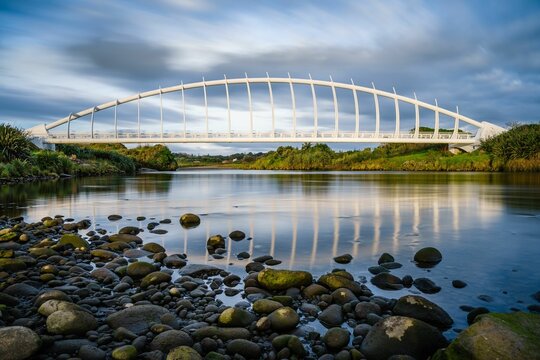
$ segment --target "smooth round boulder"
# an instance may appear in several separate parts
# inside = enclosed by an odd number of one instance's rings
[[[425,359],[432,355],[437,349],[445,347],[447,343],[446,339],[438,329],[420,320],[412,318],[400,316],[390,316],[380,321],[373,326],[362,343],[360,350],[368,359],[379,360],[387,360],[390,356],[397,355],[408,355],[418,359]]]
[[[442,259],[442,255],[439,250],[433,247],[427,247],[421,249],[415,253],[414,257],[414,261],[416,262],[419,267],[430,267],[434,266],[439,263]]]
[[[209,254],[213,254],[215,253],[217,249],[225,249],[225,239],[220,235],[213,235],[208,238],[207,243],[207,250]]]
[[[41,346],[41,339],[34,331],[26,327],[19,326],[0,327],[0,348],[1,353],[0,358],[4,360],[21,360],[29,358],[37,352]]]
[[[110,314],[107,318],[106,322],[112,329],[116,329],[120,327],[123,327],[137,334],[145,333],[153,323],[160,323],[161,316],[169,313],[169,311],[161,306],[145,304],[146,305],[138,305]]]
[[[427,278],[418,278],[413,281],[413,285],[419,290],[424,293],[428,294],[432,294],[437,293],[441,290],[441,287],[436,285],[433,281]]]
[[[70,245],[74,248],[84,249],[88,249],[90,245],[89,244],[86,240],[82,239],[79,235],[73,234],[64,234],[60,239],[58,243],[58,244],[63,245]]]
[[[107,217],[109,221],[117,221],[123,218],[122,217],[121,215],[113,214]]]
[[[258,314],[269,314],[284,306],[281,303],[273,300],[267,299],[259,299],[253,303],[253,311]]]
[[[69,335],[80,335],[84,334],[88,331],[95,329],[97,326],[97,320],[92,315],[87,312],[75,310],[59,310],[48,316],[46,321],[47,331],[52,334]]]
[[[91,250],[90,254],[94,257],[96,257],[102,259],[109,260],[117,257],[118,255],[115,253],[114,252],[102,249],[93,249],[95,250]]]
[[[199,353],[195,350],[190,347],[186,346],[180,346],[170,351],[166,358],[166,360],[203,360],[203,359]]]
[[[181,216],[179,220],[182,227],[189,229],[194,228],[200,225],[200,218],[198,215],[190,213],[186,213]]]
[[[390,254],[385,252],[380,256],[378,260],[378,264],[381,265],[382,263],[386,263],[393,262],[395,261],[394,257]]]
[[[163,353],[167,353],[173,349],[180,346],[193,346],[193,341],[189,335],[185,332],[180,330],[168,330],[157,335],[151,342],[150,347],[153,350],[159,350],[163,352]]]
[[[143,245],[142,249],[149,252],[154,253],[158,253],[165,252],[166,250],[164,247],[156,243],[152,242],[151,242]]]
[[[142,261],[138,261],[136,262],[130,263],[127,268],[126,274],[131,277],[137,278],[141,278],[144,277],[149,274],[156,271],[156,269],[154,265],[150,263]]]
[[[218,318],[218,323],[220,326],[231,327],[246,327],[252,323],[255,319],[255,316],[251,313],[241,308],[229,307],[222,312]]]
[[[358,299],[351,290],[345,288],[341,288],[336,290],[331,294],[334,302],[338,304],[343,305],[352,301],[358,300]]]
[[[68,301],[52,299],[46,301],[38,307],[38,313],[47,317],[57,311],[63,310],[67,310],[86,311],[85,309],[75,304]]]
[[[311,273],[304,271],[278,270],[267,268],[258,273],[257,278],[258,283],[263,287],[269,290],[284,290],[295,287],[296,288],[300,288],[311,284],[313,280]]]
[[[227,345],[227,352],[231,354],[239,354],[248,359],[259,359],[261,352],[260,346],[256,343],[245,339],[236,339],[231,341]]]
[[[137,235],[140,233],[141,229],[137,227],[133,226],[125,226],[119,230],[119,234],[124,234]]]
[[[134,242],[138,244],[142,244],[142,239],[139,237],[135,235],[127,234],[114,234],[110,236],[109,237],[109,241],[112,242],[123,242],[127,243]]]
[[[342,307],[336,304],[332,304],[325,309],[319,314],[318,318],[321,323],[326,327],[337,327],[341,325],[344,321]]]
[[[339,327],[335,327],[328,330],[322,339],[327,346],[332,349],[340,349],[345,347],[348,345],[350,338],[350,334],[348,330]]]
[[[170,282],[172,278],[170,274],[164,272],[158,271],[149,274],[144,277],[141,281],[140,287],[144,289],[152,285],[158,285],[156,284],[166,283]]]
[[[136,348],[132,345],[124,345],[113,350],[111,355],[113,360],[132,360],[137,358],[138,352]]]
[[[442,329],[448,329],[453,324],[453,320],[446,311],[436,304],[420,296],[412,295],[407,295],[400,298],[397,302],[392,311],[397,315],[415,318]]]
[[[343,264],[347,264],[351,262],[353,258],[352,255],[348,254],[344,254],[339,256],[333,258],[333,259],[336,263]]]
[[[361,302],[356,305],[355,310],[355,314],[358,319],[366,319],[369,314],[373,313],[377,315],[381,315],[381,309],[379,305],[375,303],[369,302]]]
[[[298,324],[300,320],[298,315],[295,310],[289,307],[283,307],[278,309],[277,309],[268,315],[268,318],[270,322],[271,328],[276,331],[280,331],[289,330],[295,328]]]
[[[362,295],[363,290],[360,284],[352,280],[352,276],[348,277],[349,274],[345,272],[336,272],[332,273],[323,275],[319,278],[318,283],[322,285],[331,290],[336,290],[340,288],[346,288],[352,291],[356,295]]]
[[[402,280],[398,277],[389,273],[382,272],[376,275],[371,279],[371,283],[381,289],[388,290],[399,290],[403,288]]]
[[[294,335],[284,334],[286,335],[279,335],[272,339],[272,344],[273,348],[278,351],[284,348],[288,348],[293,354],[295,354],[301,358],[303,358],[307,353],[302,343],[298,337]]]

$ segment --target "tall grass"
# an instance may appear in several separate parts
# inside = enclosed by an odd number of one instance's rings
[[[23,130],[8,124],[2,123],[0,126],[0,162],[6,163],[16,159],[27,159],[33,150],[37,149],[35,145],[30,141],[28,133]]]

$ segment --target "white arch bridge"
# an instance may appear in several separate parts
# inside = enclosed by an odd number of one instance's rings
[[[296,78],[288,78],[271,77],[249,78],[235,78],[196,82],[158,89],[115,100],[83,110],[48,124],[39,125],[27,130],[30,134],[43,144],[90,143],[238,143],[243,142],[264,143],[290,143],[294,142],[333,143],[438,143],[447,144],[467,150],[471,150],[484,138],[495,135],[506,130],[498,126],[484,121],[480,122],[460,114],[457,107],[455,112],[439,107],[436,99],[434,105],[418,100],[415,93],[414,98],[398,95],[395,90],[388,92],[379,89],[355,85],[351,78],[351,84],[331,81]],[[239,85],[245,88],[247,92],[248,130],[237,131],[232,129],[230,87]],[[262,84],[267,87],[270,115],[265,130],[254,127],[254,115],[251,84]],[[222,94],[226,101],[226,118],[221,119],[222,123],[219,132],[209,126],[209,104],[207,90],[211,87],[224,87]],[[308,126],[298,126],[297,115],[297,98],[294,88],[299,85],[308,86],[311,90],[313,122]],[[287,84],[290,90],[289,124],[285,129],[276,126],[278,112],[276,108],[273,86]],[[180,118],[176,121],[175,131],[164,130],[163,94],[180,93],[177,104],[181,114]],[[331,88],[333,103],[333,121],[331,125],[321,126],[319,116],[317,89],[322,87]],[[159,120],[153,120],[153,131],[141,130],[141,125],[145,120],[141,114],[141,98],[159,97]],[[199,114],[195,120],[189,119],[190,128],[186,116],[186,91],[203,88],[204,114]],[[354,108],[354,126],[349,120],[346,129],[340,121],[339,103],[336,89],[351,91]],[[395,113],[391,124],[385,123],[385,128],[391,127],[392,131],[383,131],[381,125],[380,97],[389,99],[393,102]],[[132,116],[130,129],[119,126],[118,106],[136,102],[137,108],[136,116]],[[403,129],[400,113],[400,102],[414,106],[414,129]],[[115,116],[109,121],[109,130],[101,131],[95,129],[95,113],[112,108]],[[361,110],[359,99],[359,94],[367,94],[373,97],[374,115],[360,117]],[[420,122],[420,109],[432,112],[434,121],[433,131],[422,133]],[[440,131],[440,114],[453,119],[452,132]],[[87,119],[86,125],[90,127],[89,131],[78,131],[83,118]],[[477,131],[464,132],[459,129],[462,124]],[[66,125],[65,131],[50,131]],[[191,127],[195,122],[199,126],[195,129]]]

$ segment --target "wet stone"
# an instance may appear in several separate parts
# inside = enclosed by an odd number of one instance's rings
[[[344,254],[336,257],[335,256],[333,260],[337,263],[342,264],[347,264],[351,262],[353,258],[352,255],[348,254]]]
[[[427,278],[418,278],[414,280],[413,285],[419,290],[424,293],[431,294],[438,293],[441,289],[441,287],[436,285],[433,281]]]
[[[468,284],[463,281],[459,280],[453,280],[452,283],[452,287],[460,289],[466,287],[467,285]]]

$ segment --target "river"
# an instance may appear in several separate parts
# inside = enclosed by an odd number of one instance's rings
[[[38,221],[43,217],[59,214],[79,220],[86,218],[91,219],[93,229],[104,228],[113,232],[128,224],[146,228],[147,222],[171,219],[171,224],[161,224],[156,228],[168,230],[164,236],[145,232],[140,235],[144,240],[161,243],[169,253],[186,253],[190,262],[214,264],[242,275],[247,260],[237,260],[236,254],[245,250],[253,256],[269,254],[284,262],[278,268],[307,270],[318,276],[336,267],[345,268],[357,278],[364,276],[369,280],[372,276],[366,269],[375,264],[383,251],[391,254],[404,266],[391,272],[399,276],[428,277],[443,288],[439,293],[425,296],[445,308],[455,320],[455,330],[466,327],[466,313],[459,309],[459,305],[484,306],[494,311],[524,310],[535,301],[529,296],[540,289],[540,178],[538,174],[355,172],[290,172],[223,170],[186,170],[177,172],[145,173],[137,176],[70,179],[39,183],[4,186],[0,187],[0,212],[11,216],[24,215],[27,221]],[[227,235],[234,230],[243,230],[250,239],[237,242],[228,240],[226,258],[217,260],[206,255],[206,239],[213,234]],[[419,269],[412,261],[415,252],[426,245],[438,248],[443,254],[443,262],[431,269]],[[186,230],[179,225],[179,216],[187,212],[200,213],[202,221],[198,228]],[[367,283],[376,294],[395,298],[411,292],[418,293],[415,288],[393,291],[379,290]],[[350,253],[354,259],[350,264],[340,265],[333,262],[333,256]],[[469,285],[462,289],[452,288],[451,281],[455,279],[464,280]],[[111,214],[123,215],[121,221],[111,222],[106,218]],[[146,221],[136,221],[137,216],[146,216]],[[488,295],[487,301],[480,299],[479,295]]]

